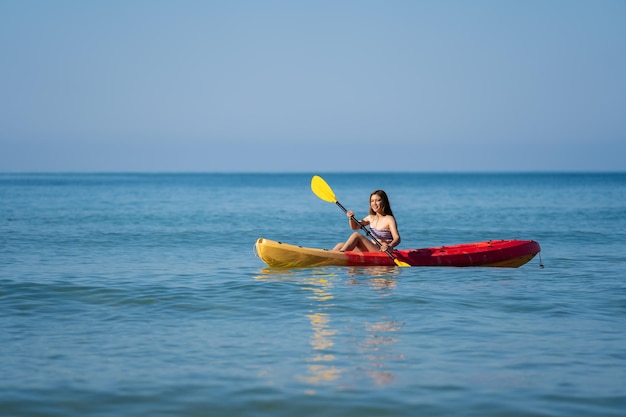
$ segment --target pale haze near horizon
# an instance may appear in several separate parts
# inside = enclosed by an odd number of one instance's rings
[[[386,1],[232,1],[138,1],[0,1],[0,172],[180,172],[525,171],[626,171],[626,1]]]

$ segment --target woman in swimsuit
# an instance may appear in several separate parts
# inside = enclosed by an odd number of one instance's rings
[[[392,212],[387,194],[382,190],[376,190],[370,196],[370,206],[369,215],[362,219],[361,222],[365,227],[369,225],[371,234],[383,245],[379,248],[375,242],[370,240],[365,236],[359,232],[355,232],[349,237],[347,241],[337,244],[333,250],[346,251],[359,250],[365,252],[369,252],[393,250],[401,241],[396,222]],[[352,230],[357,230],[361,227],[351,219],[355,213],[351,211],[347,211],[347,216],[349,219],[349,224]]]

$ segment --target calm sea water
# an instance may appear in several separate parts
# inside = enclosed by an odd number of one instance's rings
[[[310,192],[310,174],[182,174],[178,175],[102,174],[1,174],[0,185],[0,416],[347,416],[626,416],[626,174],[324,174],[340,202],[361,217],[367,213],[369,193],[378,187],[388,191],[403,239],[403,249],[504,238],[535,239],[542,245],[541,255],[519,269],[463,268],[324,268],[289,270],[270,270],[254,255],[253,245],[258,236],[313,247],[330,247],[350,234],[343,212]]]

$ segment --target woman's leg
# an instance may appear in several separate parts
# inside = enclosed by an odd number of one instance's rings
[[[358,237],[362,235],[358,232],[354,232],[345,242],[341,242],[336,245],[333,249],[333,250],[342,252],[348,250],[348,251],[352,250],[356,247],[358,246],[358,241],[357,243]]]
[[[359,232],[354,232],[342,246],[337,245],[335,250],[344,251],[361,250],[359,251],[368,252],[376,251],[378,250],[377,246],[370,242],[364,235]]]

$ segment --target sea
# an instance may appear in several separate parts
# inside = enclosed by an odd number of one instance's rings
[[[626,173],[51,173],[1,173],[0,178],[0,416],[257,416],[261,417],[478,416],[626,416]],[[292,269],[270,269],[255,255],[254,244],[259,237],[310,247],[330,248],[351,234],[345,214],[334,204],[319,199],[309,188],[312,175],[322,175],[340,203],[361,218],[368,214],[370,192],[380,188],[388,193],[402,239],[401,248],[422,248],[497,239],[533,239],[541,245],[541,253],[520,268],[390,267],[327,267]]]

